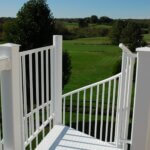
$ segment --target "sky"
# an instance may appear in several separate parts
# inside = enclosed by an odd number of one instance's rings
[[[47,0],[47,2],[55,18],[76,18],[87,17],[92,15],[103,16],[107,16],[113,18],[129,18],[146,19],[150,18],[150,0]],[[0,17],[15,17],[17,12],[21,7],[27,0],[0,0]]]

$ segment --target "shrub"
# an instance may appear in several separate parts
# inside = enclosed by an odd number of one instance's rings
[[[70,78],[72,68],[71,59],[71,58],[68,52],[66,51],[64,51],[63,56],[63,88],[65,84],[66,85],[68,82]]]
[[[99,23],[102,24],[111,24],[113,21],[114,20],[106,16],[102,16],[101,18],[100,16]]]
[[[86,19],[79,19],[79,27],[82,28],[88,27],[88,21],[87,23]]]
[[[99,33],[100,36],[105,37],[103,36],[108,36],[108,35],[110,31],[109,29],[105,28],[100,28]]]
[[[92,15],[91,18],[91,23],[98,23],[98,17],[96,15]]]

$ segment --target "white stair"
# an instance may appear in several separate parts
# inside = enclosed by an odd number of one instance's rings
[[[118,148],[117,149],[114,145],[104,142],[103,142],[88,135],[81,132],[75,130],[71,128],[61,125],[56,125],[44,139],[37,148],[36,150],[122,150]]]

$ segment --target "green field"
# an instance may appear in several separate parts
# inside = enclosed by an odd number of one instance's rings
[[[113,75],[114,67],[117,62],[120,58],[121,54],[121,51],[117,46],[111,45],[109,39],[105,37],[101,38],[90,38],[80,39],[68,41],[64,41],[64,50],[68,51],[71,57],[72,65],[72,74],[69,83],[65,86],[64,91],[64,93],[68,92],[86,85],[93,83],[97,81],[102,80]]]
[[[89,24],[89,27],[92,28],[107,28],[108,29],[112,27],[111,25],[107,25],[95,24]],[[74,23],[64,22],[63,23],[65,26],[66,27],[69,29],[78,28],[78,26],[79,28],[78,23]]]
[[[145,41],[150,43],[150,34],[144,34],[144,39]]]

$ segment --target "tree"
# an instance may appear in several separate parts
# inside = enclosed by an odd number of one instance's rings
[[[87,23],[86,19],[79,19],[79,27],[81,28],[88,27],[88,21]]]
[[[91,18],[91,23],[98,23],[98,17],[96,15],[92,15]]]
[[[112,29],[110,36],[112,43],[112,44],[119,45],[120,41],[121,43],[121,38],[122,32],[125,27],[127,23],[125,21],[119,20],[117,21],[113,24]]]
[[[127,46],[128,46],[131,51],[134,52],[135,52],[136,48],[138,47],[145,46],[146,44],[143,39],[142,32],[140,27],[137,23],[130,21],[128,21],[125,27],[124,25],[124,28],[120,27],[121,25],[121,23],[119,27],[118,25],[118,29],[120,32],[121,33],[118,39],[119,42],[123,43]],[[119,73],[121,70],[121,60],[117,62],[114,68],[114,73]],[[135,72],[134,74],[134,81],[135,79]],[[134,70],[136,70],[135,68]],[[117,29],[116,30],[117,32]]]
[[[21,44],[21,51],[49,45],[53,44],[52,43],[52,35],[57,32],[55,32],[55,23],[53,15],[46,2],[46,0],[28,0],[30,1],[26,2],[17,14],[15,21],[6,23],[4,26],[5,38],[6,41]],[[64,60],[66,69],[63,70],[63,82],[65,85],[68,81],[71,74],[71,67],[70,58],[66,56],[66,52],[63,59]]]
[[[101,18],[100,16],[99,23],[102,24],[109,24],[113,22],[113,19],[110,18],[106,16],[102,16]]]
[[[142,32],[141,28],[140,27],[137,23],[131,22],[129,21],[127,25],[123,30],[121,36],[121,42],[127,45],[131,51],[135,52],[135,49],[138,47],[145,46],[145,43],[143,39]]]
[[[12,33],[8,33],[9,31],[9,29],[12,30],[12,28],[8,28],[5,32],[6,32],[6,39],[10,41],[11,42],[13,42],[21,44],[21,49],[24,50],[35,48],[42,46],[46,46],[50,44],[52,41],[52,36],[54,33],[54,19],[50,10],[48,6],[45,1],[46,0],[29,0],[28,2],[24,4],[24,5],[17,14],[16,22],[14,26],[13,26],[16,33],[15,32],[16,35],[14,39],[10,38],[10,36],[8,36]]]

